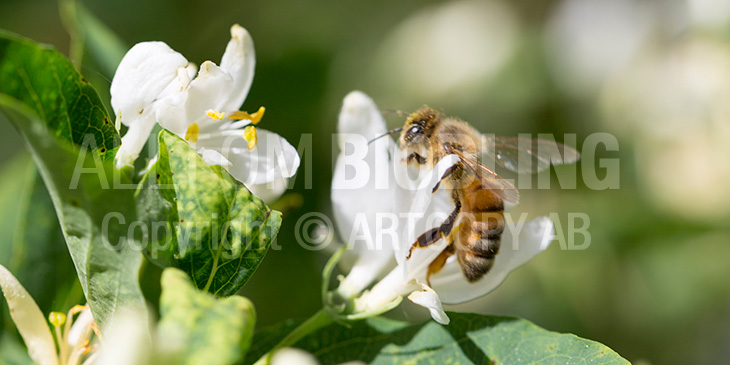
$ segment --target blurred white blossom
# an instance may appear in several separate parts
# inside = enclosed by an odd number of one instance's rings
[[[635,143],[638,175],[648,196],[659,206],[686,218],[701,220],[721,217],[730,212],[730,169],[730,146],[727,142],[730,136],[730,47],[727,43],[694,35],[672,45],[668,48],[655,50],[635,62],[621,75],[612,80],[604,90],[602,101],[608,127]]]
[[[498,1],[461,0],[435,5],[418,12],[407,18],[385,39],[377,53],[373,67],[378,83],[375,87],[382,87],[384,92],[417,102],[434,99],[455,101],[469,97],[480,97],[473,94],[473,89],[481,87],[500,71],[514,53],[519,33],[518,20],[508,4]]]
[[[574,95],[594,94],[599,91],[606,79],[618,73],[633,59],[646,43],[651,33],[655,19],[649,3],[633,0],[564,0],[554,10],[548,23],[546,42],[548,61],[556,82],[568,92]]]
[[[270,365],[318,365],[319,363],[315,357],[311,354],[303,350],[295,348],[290,347],[286,347],[278,350],[274,353],[272,359],[271,357]]]

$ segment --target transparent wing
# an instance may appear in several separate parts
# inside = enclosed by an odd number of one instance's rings
[[[478,161],[470,158],[457,151],[450,151],[457,155],[465,166],[475,174],[480,181],[482,185],[488,189],[509,205],[515,205],[519,203],[519,193],[516,187],[509,181],[502,178],[493,171]]]
[[[485,155],[492,159],[499,165],[511,171],[519,173],[534,173],[542,171],[546,169],[551,165],[568,164],[576,162],[580,157],[580,153],[573,148],[551,140],[539,139],[535,139],[524,137],[504,137],[489,135],[482,135],[482,150]]]

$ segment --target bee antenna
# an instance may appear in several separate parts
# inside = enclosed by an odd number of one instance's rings
[[[382,112],[384,114],[394,114],[403,117],[407,117],[411,114],[401,111],[402,110],[388,109],[383,109]]]
[[[402,129],[404,128],[400,127],[389,131],[368,141],[368,145],[374,141],[388,135],[402,131]]]

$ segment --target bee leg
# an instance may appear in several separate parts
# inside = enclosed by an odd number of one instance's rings
[[[434,244],[440,240],[441,238],[449,236],[453,228],[461,208],[461,203],[457,200],[455,209],[442,224],[427,231],[420,235],[410,248],[406,259],[410,258],[414,249],[427,247]]]
[[[425,232],[419,236],[410,248],[406,259],[410,258],[414,249],[417,248],[422,248],[427,247],[434,244],[439,241],[443,237],[440,231],[440,227],[435,227]]]
[[[443,236],[448,236],[451,232],[457,219],[461,209],[461,202],[457,200],[455,202],[455,208],[450,214],[444,222],[439,226],[439,230]]]
[[[447,259],[454,254],[455,249],[453,245],[449,245],[446,249],[441,252],[439,256],[430,263],[427,270],[426,281],[429,286],[431,286],[430,279],[430,275],[438,273],[442,269],[445,264]]]
[[[432,194],[436,192],[440,186],[441,182],[452,175],[458,166],[456,165],[458,164],[454,164],[447,169],[432,190]]]

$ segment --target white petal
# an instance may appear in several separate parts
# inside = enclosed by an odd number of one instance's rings
[[[353,134],[365,136],[368,140],[377,136],[381,135],[387,131],[385,121],[379,110],[372,99],[365,94],[359,91],[352,91],[344,99],[338,122],[338,133],[345,136]],[[388,139],[384,136],[383,139]]]
[[[282,348],[276,351],[271,358],[270,365],[318,365],[319,363],[315,357],[311,354],[303,350],[295,348],[287,347],[286,348]]]
[[[243,130],[224,130],[211,135],[200,135],[196,146],[211,149],[215,149],[232,164],[227,170],[234,178],[248,186],[267,183],[283,177],[288,178],[294,175],[300,164],[300,159],[296,150],[292,145],[278,134],[257,128],[258,144],[254,149],[248,150],[248,144],[243,137]]]
[[[76,345],[80,339],[81,336],[85,330],[94,320],[91,310],[88,308],[81,312],[74,322],[68,334],[68,344],[72,347]]]
[[[511,271],[522,265],[547,248],[553,237],[553,226],[548,217],[539,217],[525,224],[517,231],[513,231],[508,224],[502,236],[501,248],[495,260],[495,264],[487,274],[475,283],[468,283],[454,257],[451,258],[440,272],[432,276],[430,280],[433,288],[438,292],[443,302],[447,304],[457,304],[472,300],[487,294],[499,286]]]
[[[201,156],[205,163],[209,165],[222,166],[228,169],[232,165],[230,161],[224,157],[221,153],[215,150],[201,147],[196,150]]]
[[[391,162],[389,152],[394,145],[390,137],[382,138],[369,145],[367,141],[386,132],[385,122],[374,102],[362,92],[352,92],[344,100],[338,123],[340,153],[336,161],[331,190],[331,196],[335,221],[341,238],[360,256],[341,286],[344,295],[350,295],[361,291],[375,279],[393,267],[393,246],[396,238],[397,218],[393,213],[394,193],[390,171]]]
[[[255,65],[255,54],[253,41],[247,30],[237,24],[231,27],[231,39],[228,44],[221,60],[220,67],[233,78],[234,85],[232,91],[221,109],[229,111],[239,109],[243,103],[251,86],[253,80]]]
[[[163,42],[143,42],[137,44],[129,50],[120,63],[112,81],[110,90],[112,107],[117,117],[121,117],[121,122],[129,126],[136,120],[138,115],[151,105],[169,85],[175,81],[178,75],[178,69],[186,67],[188,63],[186,59]]]
[[[284,192],[287,188],[288,180],[289,179],[281,177],[282,178],[277,178],[270,182],[262,184],[256,184],[248,186],[247,187],[252,193],[262,199],[265,203],[270,204],[276,201]]]
[[[115,158],[117,168],[128,166],[132,166],[134,162],[139,156],[139,154],[148,140],[150,134],[154,128],[156,123],[154,116],[151,110],[146,110],[143,114],[138,117],[130,126],[126,133],[122,138],[120,147]]]
[[[58,363],[54,341],[45,317],[31,296],[18,281],[4,266],[0,265],[0,286],[7,302],[11,316],[28,349],[28,353],[33,361],[39,364],[46,365],[54,365]]]
[[[158,96],[157,100],[161,100],[184,91],[189,87],[191,81],[197,73],[197,68],[193,63],[189,63],[184,67],[178,68],[177,73],[177,77],[169,84],[162,90]]]
[[[343,279],[337,289],[338,293],[344,298],[350,298],[355,296],[361,292],[375,280],[384,276],[390,270],[392,270],[397,266],[391,251],[383,249],[378,250],[374,249],[368,249],[365,245],[359,246],[359,250],[355,251],[355,249],[346,251],[357,257],[355,262],[350,269],[347,276]]]
[[[233,90],[234,82],[230,75],[210,61],[206,61],[201,65],[197,76],[191,81],[187,90],[176,98],[168,99],[166,105],[160,107],[157,112],[157,119],[162,127],[171,131],[179,136],[184,137],[188,125],[194,122],[199,124],[200,133],[212,133],[223,122],[207,117],[206,112],[212,110],[222,112],[225,101]],[[185,114],[180,115],[183,109]]]
[[[433,319],[439,323],[445,325],[449,324],[450,320],[443,309],[441,302],[437,293],[431,288],[425,284],[419,283],[421,285],[422,291],[413,291],[407,298],[416,304],[424,307],[428,309]]]
[[[117,311],[110,326],[102,329],[103,337],[98,357],[94,364],[109,365],[130,365],[149,364],[150,344],[149,329],[143,313],[129,309],[119,308]],[[175,346],[175,340],[167,338],[159,342],[170,347]],[[166,349],[160,351],[165,352]]]
[[[416,190],[410,191],[404,189],[399,192],[399,205],[403,210],[402,215],[410,215],[409,219],[403,221],[404,228],[400,230],[399,251],[395,257],[398,262],[403,263],[412,245],[420,235],[435,227],[439,226],[448,216],[454,208],[450,193],[445,189],[439,189],[434,194],[433,189],[439,182],[445,171],[460,160],[456,155],[449,155],[441,159],[433,169],[422,169],[421,177],[417,180],[418,186]],[[425,274],[425,269],[440,253],[444,249],[447,242],[441,239],[442,242],[423,248],[414,249],[412,256],[404,265],[409,278],[423,278]]]
[[[408,294],[418,289],[418,285],[415,280],[405,281],[402,272],[402,268],[399,266],[392,270],[382,279],[375,284],[369,291],[365,291],[360,297],[355,299],[355,312],[359,313],[371,311],[376,311],[390,304],[398,298]]]

